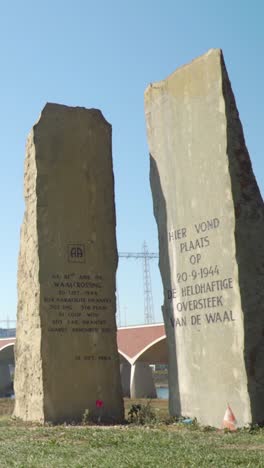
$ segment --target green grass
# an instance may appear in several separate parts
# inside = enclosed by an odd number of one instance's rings
[[[41,467],[57,468],[64,467],[112,467],[116,468],[129,467],[133,468],[150,467],[230,467],[234,466],[253,467],[264,467],[264,429],[243,430],[232,433],[228,433],[200,428],[196,425],[186,426],[180,423],[168,425],[160,423],[150,427],[146,426],[138,427],[132,425],[111,427],[75,426],[60,426],[50,427],[24,423],[12,420],[8,415],[0,417],[0,467],[18,467],[22,468]],[[161,403],[156,401],[152,406],[159,407]],[[130,407],[130,401],[126,399],[126,406]],[[4,407],[11,409],[6,402]],[[158,414],[165,409],[161,408]]]

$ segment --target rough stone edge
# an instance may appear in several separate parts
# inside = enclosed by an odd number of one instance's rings
[[[34,130],[32,128],[27,138],[26,147],[26,154],[24,162],[24,197],[25,205],[23,219],[20,232],[20,240],[17,284],[18,294],[17,317],[17,334],[15,346],[15,358],[16,368],[14,384],[16,390],[22,383],[24,378],[27,385],[26,389],[22,388],[22,391],[15,392],[16,396],[13,415],[28,422],[28,406],[34,403],[30,399],[30,389],[32,382],[25,378],[25,367],[28,372],[33,370],[35,361],[37,360],[39,377],[33,374],[41,383],[43,370],[41,360],[41,321],[39,316],[36,316],[36,322],[34,326],[34,331],[39,334],[39,344],[37,351],[34,355],[34,362],[24,358],[24,368],[23,365],[23,358],[26,354],[27,348],[32,349],[32,344],[31,325],[34,320],[31,313],[40,301],[39,280],[39,271],[37,221],[36,219],[37,205],[36,186],[37,180],[36,157],[36,150],[34,142]],[[36,264],[37,275],[28,274],[27,281],[32,286],[27,288],[31,295],[35,292],[36,304],[27,308],[28,302],[25,298],[25,288],[21,288],[21,293],[19,284],[27,266],[32,267]],[[43,383],[40,388],[39,397],[40,400],[37,405],[39,412],[39,420],[44,422],[43,391]],[[35,213],[35,221],[34,225],[28,222],[28,214],[31,204]],[[33,245],[33,249],[27,249],[30,247],[26,241],[27,233],[32,227],[33,233],[32,239]],[[28,182],[25,180],[28,174],[26,168],[31,164],[32,166],[31,170],[34,175],[34,179],[30,177]],[[20,335],[25,335],[21,340],[23,354],[18,357],[18,349],[20,345]],[[31,252],[29,258],[26,254],[27,250]],[[28,195],[29,189],[32,189]],[[20,394],[20,398],[16,395]],[[24,305],[24,310],[21,309]],[[32,214],[30,218],[32,221]]]
[[[211,48],[205,53],[197,57],[191,61],[179,67],[165,78],[165,79],[155,82],[149,84],[145,90],[144,95],[146,100],[146,98],[150,87],[151,88],[157,88],[157,89],[161,88],[165,86],[167,81],[171,79],[172,77],[182,71],[182,70],[191,66],[196,62],[202,61],[206,59],[209,55],[214,54],[219,55],[220,58],[222,55],[222,49],[218,48]]]
[[[232,88],[224,60],[223,53],[220,53],[220,61],[222,84],[222,92],[225,104],[227,144],[226,148],[229,165],[229,170],[235,217],[235,232],[234,232],[242,313],[244,322],[244,359],[252,418],[252,423],[264,423],[264,389],[260,390],[259,381],[264,381],[264,371],[263,366],[257,365],[257,360],[263,361],[264,347],[264,283],[263,279],[264,271],[264,255],[263,250],[264,228],[264,207],[262,197],[254,173],[245,140],[243,129]],[[262,257],[257,249],[260,244],[262,240]],[[253,285],[251,278],[257,279],[258,283]],[[252,271],[252,264],[255,271],[250,276],[250,268]],[[262,300],[257,298],[262,290]],[[253,252],[251,247],[253,244]]]
[[[56,103],[50,102],[46,102],[38,118],[33,126],[33,131],[35,128],[39,123],[44,114],[45,113],[51,108],[55,108],[63,110],[74,111],[78,109],[79,110],[83,112],[88,112],[93,113],[99,117],[106,125],[112,128],[112,125],[107,120],[101,110],[96,108],[88,108],[81,106],[70,106],[63,104]]]

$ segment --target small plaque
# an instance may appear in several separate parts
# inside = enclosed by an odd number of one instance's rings
[[[85,263],[85,245],[83,244],[69,244],[67,247],[68,258],[68,262],[71,263]]]

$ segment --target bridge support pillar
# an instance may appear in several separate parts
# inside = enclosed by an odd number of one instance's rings
[[[135,364],[131,366],[130,394],[132,398],[157,398],[157,395],[152,374],[152,370],[149,365],[150,364],[140,362],[136,362]]]
[[[0,362],[0,396],[4,396],[10,394],[12,390],[12,381],[11,377],[8,363]]]
[[[120,364],[120,368],[121,382],[122,387],[123,397],[130,397],[130,389],[131,369],[131,364],[128,362],[124,362]]]

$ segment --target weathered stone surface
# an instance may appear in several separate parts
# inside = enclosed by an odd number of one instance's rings
[[[196,416],[201,423],[220,427],[228,401],[240,425],[264,420],[264,248],[264,213],[262,199],[252,169],[237,109],[221,51],[212,49],[208,53],[176,71],[165,80],[148,86],[145,95],[145,106],[148,138],[151,157],[151,167],[150,174],[155,216],[158,224],[160,252],[160,267],[164,289],[164,302],[163,311],[169,345],[169,366],[170,410],[172,414]]]
[[[105,421],[121,421],[123,417],[123,406],[116,339],[115,303],[115,276],[117,264],[117,255],[115,229],[114,188],[111,147],[111,127],[97,109],[73,108],[55,104],[47,104],[28,138],[25,163],[25,196],[26,208],[21,233],[18,279],[18,312],[17,335],[15,350],[16,358],[15,389],[16,398],[15,415],[25,420],[61,422],[81,419],[85,409],[89,409],[90,416]],[[103,408],[96,408],[96,400],[103,400]]]

